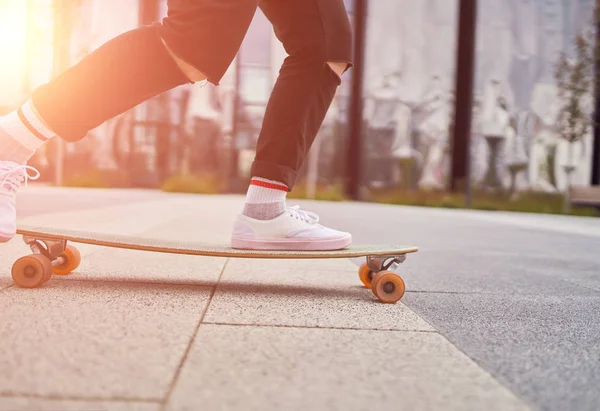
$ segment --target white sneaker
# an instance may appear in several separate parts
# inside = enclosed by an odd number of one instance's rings
[[[36,180],[41,175],[35,168],[9,161],[0,161],[0,243],[7,242],[15,236],[17,223],[15,202],[16,198],[16,194],[21,185],[29,179]],[[30,176],[26,171],[33,170],[37,174]]]
[[[272,220],[258,220],[242,215],[238,216],[234,226],[232,241],[232,247],[238,249],[265,250],[310,251],[339,250],[348,247],[352,241],[351,234],[331,229],[318,224],[319,218],[315,213],[303,211],[297,207],[287,208],[286,212]]]

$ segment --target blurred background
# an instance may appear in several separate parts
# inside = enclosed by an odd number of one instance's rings
[[[596,63],[595,0],[345,0],[347,10],[356,30],[358,66],[347,73],[304,167],[294,197],[333,200],[354,199],[401,204],[593,215],[600,215],[594,207],[570,207],[566,196],[571,186],[591,187],[600,183],[600,139],[593,120],[597,101],[593,81]],[[153,99],[105,123],[80,142],[70,145],[55,140],[36,155],[31,164],[41,170],[43,182],[64,186],[107,187],[134,187],[197,193],[238,193],[246,191],[256,141],[268,98],[286,53],[275,37],[269,23],[259,9],[238,56],[218,88],[208,84],[185,85]],[[127,30],[156,21],[167,14],[166,0],[0,0],[0,115],[9,112],[26,100],[32,91],[111,38]],[[563,120],[575,93],[580,114],[570,113],[571,122]],[[473,77],[468,70],[457,70],[457,62],[473,66]],[[582,131],[573,132],[574,120]],[[469,60],[469,45],[474,57]]]

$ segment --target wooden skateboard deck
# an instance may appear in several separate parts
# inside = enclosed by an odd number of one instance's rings
[[[402,246],[362,245],[353,245],[346,249],[334,251],[279,251],[245,250],[234,249],[225,245],[196,242],[158,239],[145,237],[107,234],[42,227],[21,226],[16,232],[26,237],[40,238],[54,240],[64,240],[75,243],[81,243],[108,247],[177,254],[239,258],[297,259],[350,258],[367,256],[388,255],[402,255],[418,251],[418,247]]]
[[[401,278],[392,270],[402,263],[408,254],[417,252],[419,248],[412,246],[390,245],[353,245],[345,249],[332,251],[277,251],[233,249],[227,245],[151,238],[146,237],[109,234],[45,227],[20,225],[17,231],[31,248],[33,254],[17,260],[12,269],[13,278],[18,285],[28,288],[33,288],[43,285],[53,274],[64,275],[69,274],[79,266],[81,259],[80,252],[69,243],[79,243],[116,248],[175,254],[237,258],[288,259],[317,259],[366,257],[366,261],[359,270],[359,277],[365,286],[372,289],[375,295],[384,302],[395,302],[401,298],[404,293],[404,284]],[[375,287],[375,283],[382,283],[379,288]],[[384,277],[387,281],[378,281]]]

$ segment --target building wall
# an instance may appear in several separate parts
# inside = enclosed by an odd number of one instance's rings
[[[566,181],[562,166],[568,162],[568,145],[553,129],[556,119],[557,91],[553,74],[559,51],[570,51],[577,31],[587,27],[593,14],[594,0],[479,0],[477,34],[475,91],[476,97],[474,132],[472,139],[472,170],[475,183],[481,184],[489,174],[490,146],[484,135],[499,134],[503,137],[498,145],[496,176],[506,188],[510,183],[508,165],[522,163],[525,167],[518,180],[518,188],[552,191],[565,189]],[[394,127],[392,150],[396,157],[416,156],[423,165],[417,182],[420,187],[442,187],[448,173],[448,145],[452,115],[458,4],[456,0],[371,0],[369,4],[366,77],[365,88],[368,104],[377,106],[366,113],[366,120],[373,128]],[[578,166],[573,179],[574,183],[589,184],[591,172],[592,127],[588,136],[574,147],[574,161]]]

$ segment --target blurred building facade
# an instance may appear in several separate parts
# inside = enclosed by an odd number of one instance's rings
[[[567,186],[562,166],[568,162],[568,144],[556,133],[557,91],[553,74],[559,51],[570,52],[576,33],[591,24],[595,0],[485,0],[479,2],[477,35],[474,119],[471,152],[472,183],[479,186],[508,188],[511,183],[510,170],[518,170],[517,187],[522,190],[561,191]],[[450,167],[449,143],[452,133],[458,0],[370,0],[368,6],[364,95],[365,183],[374,187],[445,188]],[[129,167],[132,174],[145,176],[132,184],[151,185],[176,172],[217,173],[223,178],[246,178],[267,101],[285,54],[265,17],[258,11],[237,59],[232,65],[220,87],[201,84],[183,86],[110,121],[91,132],[89,138],[67,148],[67,163],[72,172],[89,165],[108,170]],[[139,25],[139,0],[79,0],[78,14],[71,41],[71,54],[73,63],[112,37]],[[346,76],[303,171],[303,177],[332,184],[344,177],[344,157],[351,71]],[[592,165],[592,126],[588,136],[574,147],[576,169],[572,182],[589,185]],[[166,15],[166,0],[160,0],[160,15]],[[346,0],[347,8],[352,19],[353,0]],[[43,76],[33,76],[31,87],[43,80]],[[51,0],[30,0],[49,4]]]
[[[575,36],[583,29],[590,29],[596,1],[590,0],[479,0],[476,43],[476,66],[474,119],[472,141],[472,182],[477,185],[508,188],[510,184],[510,167],[522,170],[517,177],[517,188],[551,192],[562,190],[566,187],[566,177],[562,168],[568,161],[568,145],[555,130],[558,98],[554,72],[561,50],[572,55]],[[381,139],[380,147],[387,145],[397,158],[414,160],[413,183],[420,187],[444,187],[449,169],[448,147],[452,124],[458,0],[371,0],[369,4],[366,80],[365,89],[369,101],[365,119],[373,137],[368,139],[374,146]],[[574,161],[577,166],[572,183],[588,185],[591,177],[593,128],[590,124],[588,136],[574,147]]]

